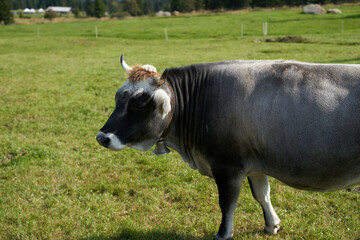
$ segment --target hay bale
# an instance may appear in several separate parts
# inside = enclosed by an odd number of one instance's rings
[[[334,9],[329,9],[328,8],[327,13],[336,14],[342,14],[341,10],[340,10],[337,8],[332,8]]]
[[[308,4],[303,7],[303,13],[306,14],[324,14],[326,13],[324,9],[325,8],[323,8],[318,4]]]

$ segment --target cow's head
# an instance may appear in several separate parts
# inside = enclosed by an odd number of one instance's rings
[[[161,78],[155,67],[148,65],[129,67],[121,56],[120,62],[124,70],[127,72],[128,78],[124,85],[119,88],[115,96],[115,101],[116,105],[115,109],[104,126],[100,130],[96,138],[100,145],[112,150],[121,150],[126,146],[145,151],[148,150],[161,138],[171,119],[172,107],[171,101],[172,95],[166,80]]]

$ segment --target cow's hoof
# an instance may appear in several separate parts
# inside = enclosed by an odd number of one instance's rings
[[[227,240],[232,238],[233,234],[232,234],[228,237],[222,237],[218,235],[220,234],[216,234],[213,236],[213,240]]]
[[[264,230],[268,233],[271,234],[277,234],[280,229],[280,225],[278,223],[277,225],[271,226],[265,226]]]

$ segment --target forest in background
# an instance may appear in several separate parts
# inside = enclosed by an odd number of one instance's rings
[[[161,10],[166,11],[172,11],[187,12],[203,10],[207,10],[226,9],[233,10],[251,7],[270,7],[295,6],[304,5],[308,3],[329,4],[355,3],[358,0],[100,0],[104,3],[106,12],[111,15],[117,15],[121,16],[130,15],[132,16],[147,15],[155,13]],[[12,9],[39,8],[46,8],[49,6],[66,6],[79,9],[79,10],[88,12],[88,9],[94,4],[95,0],[9,0]]]

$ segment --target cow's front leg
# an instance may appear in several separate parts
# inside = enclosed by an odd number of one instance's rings
[[[217,170],[214,176],[218,188],[219,196],[219,202],[222,214],[222,219],[220,227],[218,233],[214,236],[214,240],[218,240],[229,239],[232,237],[233,231],[233,223],[234,213],[237,206],[238,199],[241,187],[242,181],[245,175],[240,172],[232,171],[221,171]]]
[[[265,222],[265,229],[268,233],[272,234],[276,234],[280,228],[280,220],[275,212],[271,203],[270,196],[270,185],[269,187],[268,177],[265,175],[258,175],[254,176],[248,177],[252,193],[255,199],[261,204],[263,211]]]

